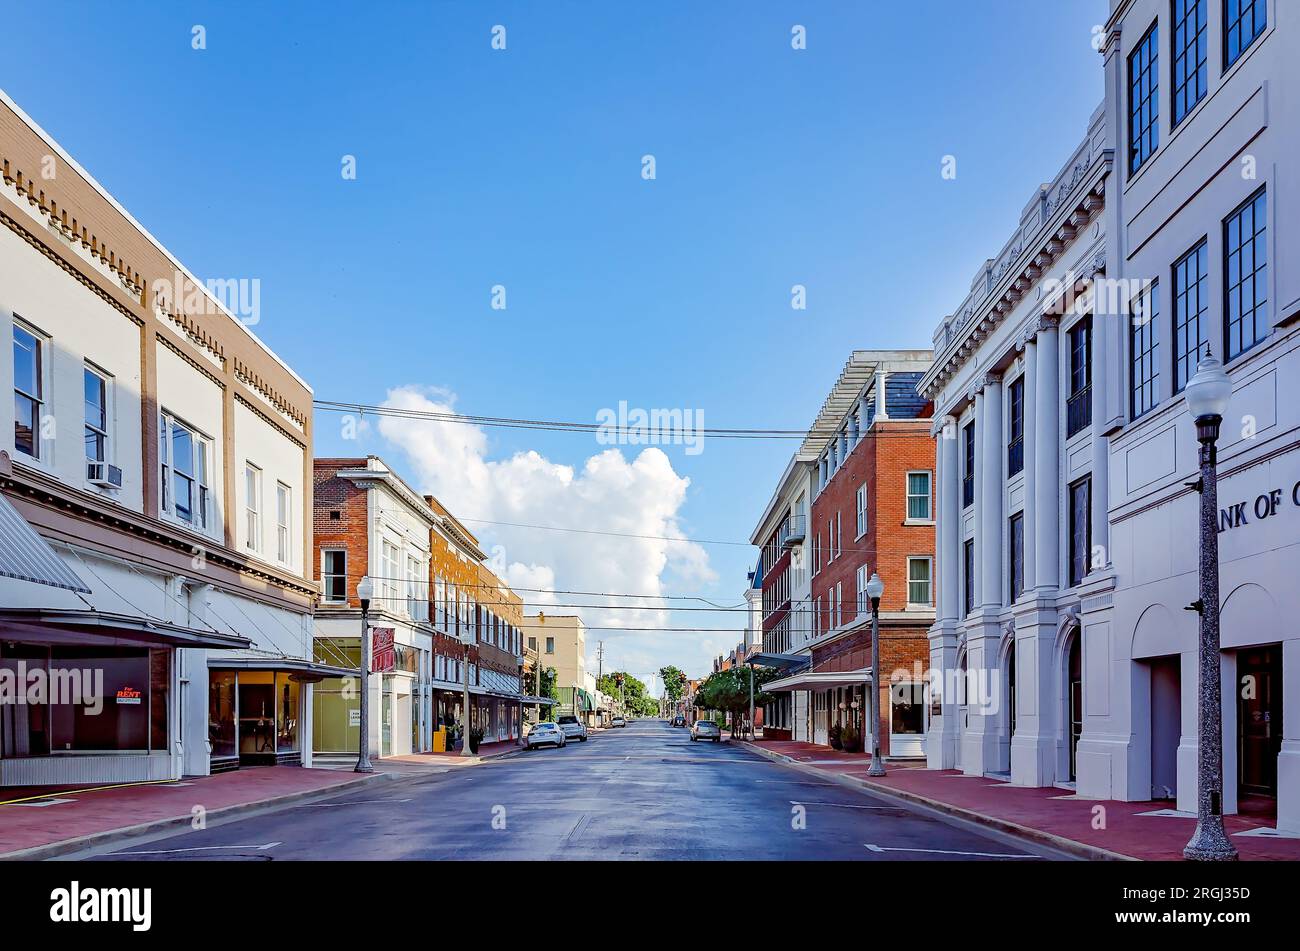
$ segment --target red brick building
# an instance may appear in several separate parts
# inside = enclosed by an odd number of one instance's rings
[[[773,685],[779,690],[808,691],[807,734],[815,743],[831,743],[837,734],[851,731],[856,749],[870,749],[871,604],[864,587],[874,572],[885,585],[880,603],[880,676],[878,684],[883,721],[882,751],[893,756],[923,756],[925,724],[923,681],[928,662],[928,630],[934,621],[934,441],[930,433],[931,405],[916,393],[916,383],[930,366],[930,351],[898,352],[856,352],[850,362],[874,366],[874,372],[854,393],[833,392],[812,430],[816,440],[815,489],[806,532],[811,576],[809,666]]]

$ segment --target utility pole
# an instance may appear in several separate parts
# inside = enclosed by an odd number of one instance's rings
[[[603,673],[603,657],[604,651],[603,644],[603,640],[598,642],[598,649],[597,653],[598,659],[598,685]]]

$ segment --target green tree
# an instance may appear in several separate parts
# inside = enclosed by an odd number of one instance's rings
[[[659,675],[664,685],[664,694],[670,702],[676,702],[681,699],[684,687],[684,683],[681,670],[674,665],[666,665],[659,670]]]
[[[599,678],[597,685],[599,691],[617,700],[622,697],[625,709],[629,712],[641,711],[645,699],[653,700],[649,696],[644,683],[625,671],[613,671]]]
[[[747,719],[750,705],[750,671],[743,667],[713,673],[701,684],[694,701],[696,707],[705,710],[716,710],[731,716],[733,725]],[[757,708],[775,700],[774,696],[762,690],[763,685],[777,678],[780,674],[775,668],[755,667],[753,671],[753,706]]]

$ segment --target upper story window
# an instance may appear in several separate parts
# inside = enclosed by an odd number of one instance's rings
[[[1007,470],[1008,478],[1014,476],[1023,470],[1024,462],[1024,377],[1020,376],[1011,383],[1009,389],[1009,424],[1010,436],[1007,452]]]
[[[287,565],[291,563],[292,559],[291,530],[292,508],[291,500],[292,496],[290,487],[283,483],[277,482],[276,491],[277,513],[277,558],[280,563]]]
[[[1226,353],[1229,360],[1243,353],[1265,339],[1269,332],[1266,231],[1267,219],[1266,191],[1262,188],[1240,206],[1224,221],[1225,285],[1225,303],[1224,312]]]
[[[869,599],[866,592],[866,586],[869,579],[867,566],[863,565],[858,568],[856,574],[856,609],[858,617],[865,615],[870,611]]]
[[[975,441],[975,423],[971,420],[962,430],[964,464],[963,477],[963,508],[970,507],[974,502]]]
[[[84,410],[84,437],[86,460],[92,462],[106,462],[108,458],[109,422],[109,377],[86,365],[83,369]]]
[[[324,549],[321,554],[323,598],[326,602],[335,603],[344,603],[347,599],[346,557],[346,551],[342,549]]]
[[[932,561],[930,557],[917,556],[908,558],[908,583],[907,600],[909,606],[928,606],[932,604]]]
[[[1067,439],[1091,424],[1091,315],[1075,323],[1069,332],[1070,368],[1070,394],[1067,404]]]
[[[1088,573],[1091,544],[1091,521],[1089,516],[1090,502],[1091,476],[1087,476],[1069,485],[1069,526],[1068,578],[1070,587],[1079,584]]]
[[[963,543],[963,579],[964,615],[969,615],[975,609],[975,594],[974,571],[975,566],[974,551],[974,539],[966,539]]]
[[[1129,173],[1135,173],[1156,150],[1159,143],[1158,24],[1154,22],[1130,55],[1128,61],[1129,133]]]
[[[1130,415],[1135,421],[1153,408],[1158,401],[1158,374],[1157,341],[1155,333],[1155,323],[1159,315],[1158,284],[1152,282],[1131,304],[1132,321],[1130,331]]]
[[[835,535],[835,517],[831,516],[828,520],[828,563],[832,562],[837,555]]]
[[[1224,70],[1231,66],[1265,29],[1267,18],[1267,0],[1223,0]]]
[[[212,530],[210,474],[211,442],[188,425],[163,412],[160,419],[161,509],[163,514],[203,531]]]
[[[1175,263],[1173,270],[1173,393],[1180,393],[1196,370],[1201,350],[1207,343],[1205,322],[1202,318],[1206,309],[1207,243],[1204,237],[1195,247]]]
[[[1172,124],[1176,126],[1205,96],[1207,89],[1207,0],[1173,0],[1172,5]]]
[[[856,492],[856,537],[860,538],[866,533],[868,525],[868,494],[866,485],[860,485]]]
[[[262,549],[262,470],[252,463],[246,463],[245,478],[246,547],[251,551],[258,552]]]
[[[41,421],[44,403],[44,376],[43,371],[44,341],[23,327],[13,323],[13,350],[15,417],[14,441],[16,450],[36,459],[41,458]]]
[[[915,471],[907,473],[906,477],[907,501],[907,520],[914,520],[929,521],[932,517],[932,504],[931,473],[927,471]]]
[[[546,637],[545,644],[545,654],[554,654],[555,650],[555,637]]]
[[[401,570],[398,546],[384,538],[381,543],[380,583],[378,587],[381,594],[381,607],[391,612],[396,610],[399,598]]]
[[[1010,603],[1015,604],[1023,593],[1024,587],[1024,528],[1023,513],[1017,513],[1009,518],[1009,589]]]
[[[814,536],[813,549],[813,574],[815,575],[820,572],[822,565],[822,537],[820,531]]]

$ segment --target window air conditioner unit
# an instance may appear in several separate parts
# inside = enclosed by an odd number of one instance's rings
[[[101,487],[113,489],[122,489],[122,472],[120,468],[103,462],[87,461],[87,479],[91,484]]]

